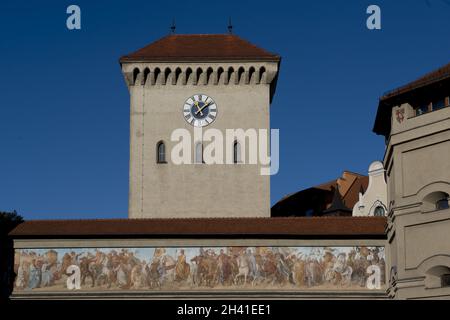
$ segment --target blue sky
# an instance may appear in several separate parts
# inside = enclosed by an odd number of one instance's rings
[[[173,17],[176,21],[178,33],[225,33],[228,17],[232,16],[235,33],[257,45],[281,55],[283,59],[276,93],[271,110],[271,127],[280,129],[280,172],[271,179],[272,203],[289,193],[336,178],[345,170],[365,173],[371,161],[384,158],[384,139],[372,132],[378,98],[384,92],[415,79],[423,74],[449,62],[450,44],[449,38],[450,0],[380,1],[233,1],[31,1],[23,2],[6,0],[0,3],[0,141],[0,210],[16,210],[27,219],[127,217],[128,199],[129,121],[129,97],[118,63],[119,56],[135,50],[167,34]],[[70,32],[66,27],[66,8],[71,4],[80,5],[82,13],[82,30]],[[366,28],[366,8],[371,4],[380,5],[382,12],[382,30],[371,31]]]

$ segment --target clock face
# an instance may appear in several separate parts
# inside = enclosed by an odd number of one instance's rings
[[[196,94],[186,100],[184,104],[183,110],[183,114],[186,121],[190,124],[197,127],[201,127],[206,126],[212,123],[216,119],[217,113],[217,106],[212,98],[206,95],[200,94]]]

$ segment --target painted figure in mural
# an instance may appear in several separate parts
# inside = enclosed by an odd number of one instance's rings
[[[44,262],[42,265],[41,271],[41,275],[42,279],[41,282],[41,287],[46,287],[52,285],[53,279],[53,275],[50,268],[51,268],[51,264],[48,262]]]
[[[323,277],[323,268],[322,264],[318,261],[317,256],[317,252],[313,249],[307,258],[305,268],[305,281],[308,287],[310,287],[318,285],[322,283]]]
[[[224,249],[221,249],[219,255],[217,259],[218,260],[217,267],[217,272],[216,277],[221,285],[231,285],[234,279],[233,278],[234,270],[235,268],[232,259],[229,255],[225,253]],[[237,269],[237,265],[236,263],[236,267]]]
[[[15,286],[20,289],[24,289],[26,285],[25,278],[26,280],[26,275],[24,262],[21,261],[18,268],[16,281]]]
[[[159,260],[153,260],[146,266],[147,280],[148,285],[151,289],[156,288],[160,288],[161,284],[160,279],[162,275],[160,272],[160,265]]]
[[[284,283],[290,281],[291,275],[291,271],[286,260],[285,259],[283,254],[279,253],[276,254],[277,267],[279,278],[278,277],[280,283]]]
[[[123,289],[127,288],[129,283],[128,274],[128,270],[127,265],[123,262],[121,261],[114,271],[116,272],[117,277],[116,284],[119,288]]]
[[[132,267],[131,271],[130,280],[130,287],[133,289],[137,289],[141,288],[141,283],[142,267],[141,263],[137,263]]]
[[[253,279],[253,280],[257,277],[259,272],[258,267],[256,261],[255,255],[253,253],[251,249],[248,249],[246,255],[247,260],[249,264],[249,274]]]
[[[81,285],[84,286],[87,278],[90,278],[91,282],[91,287],[94,287],[95,285],[96,273],[94,268],[93,267],[93,260],[92,260],[87,257],[84,257],[80,259],[80,265],[81,281]]]
[[[292,275],[294,283],[296,286],[301,287],[305,285],[305,261],[303,257],[303,254],[299,253],[297,253],[292,257],[294,261]]]
[[[33,259],[30,265],[29,273],[28,288],[29,289],[33,289],[39,287],[40,283],[41,275],[41,270],[36,259]]]
[[[190,272],[190,267],[188,263],[186,263],[186,258],[185,253],[183,249],[181,249],[176,263],[175,272],[175,280],[178,281],[184,281],[188,279]]]
[[[363,247],[359,248],[357,247],[353,253],[353,250],[350,254],[351,256],[349,259],[349,264],[353,270],[352,278],[352,282],[357,284],[361,287],[364,287],[366,285],[367,275],[366,271],[370,263],[367,258],[370,253],[367,247]]]

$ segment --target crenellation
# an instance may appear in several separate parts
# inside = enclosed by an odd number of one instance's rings
[[[122,67],[127,86],[138,85],[144,86],[165,85],[248,85],[271,84],[277,73],[277,65],[273,63],[271,64],[265,63],[261,65],[252,64],[240,65],[233,64],[227,65],[209,64],[182,66],[178,64],[163,65],[152,63],[124,63]]]

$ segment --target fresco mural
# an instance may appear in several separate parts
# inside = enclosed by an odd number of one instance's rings
[[[359,290],[382,289],[385,284],[385,254],[384,247],[217,247],[99,248],[17,249],[15,253],[15,291],[65,291],[69,289],[101,291],[108,290],[150,290],[169,291],[178,290],[305,290]]]

